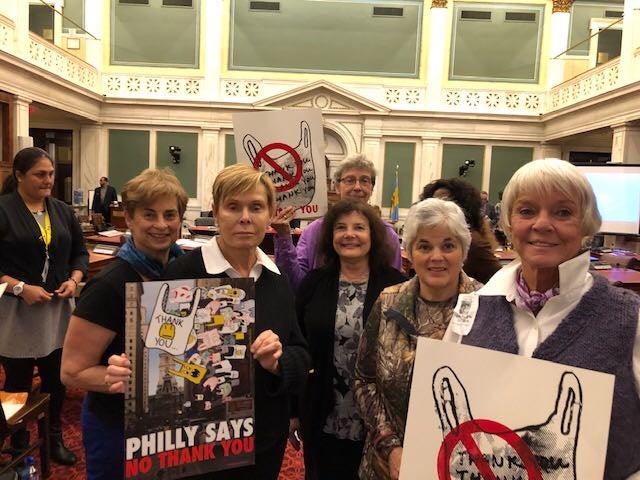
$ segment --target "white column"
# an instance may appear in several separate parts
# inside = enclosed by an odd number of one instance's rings
[[[426,101],[428,109],[437,108],[440,104],[443,77],[445,76],[445,54],[448,50],[442,47],[448,44],[449,40],[447,36],[448,26],[448,10],[446,6],[444,7],[432,7],[430,11],[429,45],[428,49],[427,66],[427,90]]]
[[[417,200],[423,189],[423,187],[440,176],[442,159],[441,154],[442,151],[440,139],[428,138],[421,138],[421,145],[416,160],[414,175],[413,192],[412,198]]]
[[[362,152],[369,160],[373,162],[378,174],[378,178],[370,202],[372,204],[382,205],[382,176],[384,169],[384,160],[382,148],[382,120],[378,119],[365,119],[364,126]]]
[[[640,68],[640,62],[635,62],[635,53],[636,49],[640,48],[640,0],[625,0],[624,5],[624,14],[619,71],[621,85],[627,84],[637,79],[637,74],[633,71]]]
[[[550,144],[545,142],[541,142],[538,146],[534,147],[533,160],[551,158],[555,158],[562,159],[562,149],[561,145]]]
[[[218,153],[222,151],[221,144],[224,140],[224,136],[220,134],[220,129],[207,129],[202,132],[200,140],[198,167],[197,176],[198,200],[201,206],[201,210],[209,210],[212,202],[211,189],[218,172],[224,168],[224,155]]]
[[[86,197],[88,191],[93,189],[98,185],[98,181],[101,176],[110,176],[108,161],[107,128],[101,125],[82,125],[80,128],[80,149],[79,164],[74,167],[74,178],[80,178],[80,183],[75,187],[82,190]]]
[[[487,145],[484,150],[483,163],[482,180],[481,184],[482,186],[481,190],[486,191],[490,193],[490,175],[491,171],[492,149],[493,145]]]
[[[635,163],[640,156],[640,128],[627,123],[618,125],[612,126],[613,130],[612,155],[612,162],[617,163]]]
[[[97,38],[97,40],[88,35],[85,36],[85,46],[86,48],[85,61],[99,70],[102,70],[103,60],[103,41],[107,41],[103,36],[103,22],[104,14],[109,12],[110,6],[106,6],[101,0],[85,0],[84,19],[84,25],[85,31]],[[81,34],[84,32],[77,32]]]
[[[63,21],[62,17],[58,12],[62,11],[64,3],[62,0],[56,0],[53,4],[55,11],[53,18],[54,22],[53,27],[53,41],[55,45],[62,48],[62,27]]]
[[[201,55],[204,65],[199,66],[206,72],[203,87],[203,91],[208,92],[207,96],[213,99],[220,98],[221,94],[220,89],[220,76],[222,68],[222,36],[218,33],[224,30],[223,25],[223,19],[225,19],[225,4],[228,2],[218,1],[210,1],[208,2],[201,2],[201,14],[203,17],[201,36],[204,40],[200,47],[205,53]]]
[[[549,56],[547,75],[547,86],[550,88],[563,82],[566,58],[562,57],[556,59],[554,58],[567,49],[569,40],[569,34],[571,17],[569,12],[557,11],[552,13],[551,18],[551,28]]]
[[[32,100],[21,97],[16,97],[15,103],[16,111],[16,135],[19,137],[29,137],[29,128],[30,124],[29,119],[29,108]]]
[[[29,2],[22,0],[17,0],[17,3],[15,13],[15,25],[16,55],[20,58],[27,58],[29,50]]]

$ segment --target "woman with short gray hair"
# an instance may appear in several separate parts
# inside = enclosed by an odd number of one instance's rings
[[[463,212],[455,203],[435,198],[429,198],[411,207],[404,229],[405,233],[403,243],[416,272],[415,276],[407,282],[384,289],[372,309],[361,338],[356,366],[354,390],[360,413],[368,430],[359,475],[362,480],[398,479],[399,474],[416,343],[415,336],[438,339],[442,338],[451,319],[459,294],[476,291],[482,285],[467,276],[461,269],[469,248],[471,237]]]

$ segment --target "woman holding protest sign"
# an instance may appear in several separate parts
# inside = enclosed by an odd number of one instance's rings
[[[293,288],[297,290],[300,283],[304,277],[309,271],[322,266],[322,262],[319,254],[320,235],[323,218],[316,219],[303,230],[296,247],[293,243],[289,223],[295,212],[294,207],[288,207],[283,209],[272,218],[271,225],[277,232],[274,241],[276,263],[286,274]],[[350,200],[368,203],[373,191],[376,181],[376,171],[373,163],[362,154],[356,154],[342,161],[334,174],[335,189],[342,200]],[[392,225],[385,222],[386,238],[392,252],[389,265],[399,270],[403,269],[398,237]]]
[[[182,218],[186,208],[188,196],[176,177],[169,171],[148,169],[126,183],[122,195],[127,225],[131,232],[131,238],[121,247],[117,258],[85,286],[71,320],[65,340],[61,376],[66,385],[89,390],[82,408],[82,424],[88,480],[116,480],[124,477],[124,402],[123,393],[131,371],[131,363],[124,354],[125,342],[125,286],[127,282],[139,282],[159,279],[167,264],[183,253],[174,243],[179,237]]]
[[[640,391],[640,297],[629,291],[611,286],[605,278],[590,272],[590,239],[600,229],[601,219],[593,190],[586,177],[568,162],[556,159],[532,161],[516,171],[503,192],[501,225],[520,257],[496,274],[479,292],[479,306],[466,330],[452,323],[444,339],[616,375],[605,469],[605,479],[640,479]],[[453,410],[464,411],[454,401]]]
[[[167,279],[193,278],[252,277],[255,281],[255,332],[257,336],[250,349],[255,360],[255,465],[216,472],[213,476],[218,480],[277,480],[289,432],[290,395],[300,392],[308,374],[310,362],[306,344],[296,320],[293,296],[286,279],[267,255],[258,248],[264,237],[275,208],[275,189],[267,174],[255,170],[245,164],[237,164],[223,169],[217,176],[212,189],[214,215],[217,221],[219,234],[201,248],[194,250],[171,264],[167,272]],[[211,478],[212,474],[206,474],[196,478]]]
[[[481,287],[479,283],[465,275],[461,269],[472,239],[462,210],[453,202],[430,198],[412,206],[404,226],[403,245],[416,272],[416,276],[407,282],[384,289],[373,307],[361,338],[356,365],[354,390],[359,409],[367,430],[362,462],[359,471],[362,480],[397,479],[399,474],[417,336],[441,339],[453,315],[459,294],[472,292]]]

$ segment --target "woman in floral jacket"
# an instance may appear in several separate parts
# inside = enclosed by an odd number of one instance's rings
[[[355,394],[359,409],[368,431],[359,475],[362,480],[397,479],[399,474],[417,336],[439,339],[443,337],[453,313],[459,293],[470,293],[480,288],[481,284],[463,273],[462,266],[468,252],[471,238],[464,214],[454,202],[431,198],[412,206],[405,224],[403,244],[417,275],[407,282],[386,288],[375,303],[361,338],[356,366]]]

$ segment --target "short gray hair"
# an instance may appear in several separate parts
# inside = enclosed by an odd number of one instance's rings
[[[583,246],[587,247],[591,239],[599,230],[602,222],[594,192],[588,180],[575,166],[568,162],[560,159],[551,158],[529,162],[517,170],[511,178],[503,192],[500,225],[502,229],[509,236],[511,232],[510,216],[514,205],[522,195],[529,194],[542,198],[551,194],[559,194],[576,201],[580,209],[583,239]]]
[[[413,205],[410,209],[403,230],[403,246],[410,260],[412,260],[412,249],[417,237],[419,229],[424,227],[429,228],[444,226],[449,229],[452,235],[459,240],[462,246],[463,254],[463,259],[466,259],[471,242],[471,235],[463,212],[457,204],[452,201],[448,201],[436,198],[428,198]]]
[[[338,165],[338,167],[334,173],[334,177],[333,179],[336,184],[341,180],[343,172],[347,170],[354,169],[368,170],[370,173],[373,186],[375,183],[377,173],[374,165],[364,154],[358,153],[360,154],[355,154],[348,157]]]

